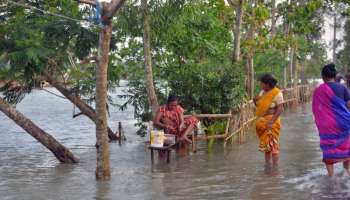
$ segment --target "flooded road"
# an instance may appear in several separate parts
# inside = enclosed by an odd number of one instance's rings
[[[43,147],[5,116],[0,113],[0,200],[40,200],[111,199],[116,200],[133,199],[138,200],[145,199],[149,200],[166,199],[264,199],[350,199],[350,178],[342,173],[341,167],[337,166],[337,175],[335,179],[329,180],[321,162],[321,156],[318,137],[311,114],[310,105],[306,105],[283,115],[283,131],[281,137],[281,158],[278,170],[264,167],[264,159],[262,154],[257,151],[257,140],[253,131],[247,138],[246,143],[229,145],[224,149],[222,143],[217,142],[209,152],[205,142],[201,143],[198,153],[182,156],[173,154],[171,163],[158,162],[151,167],[150,155],[144,145],[144,139],[135,134],[136,130],[134,126],[133,111],[120,112],[115,108],[111,109],[110,125],[115,131],[119,120],[123,123],[128,141],[120,146],[116,143],[111,143],[110,147],[112,174],[112,180],[108,182],[96,182],[94,177],[95,163],[95,127],[87,118],[83,117],[72,119],[73,106],[66,100],[51,95],[43,91],[36,90],[33,94],[27,96],[17,107],[23,113],[69,148],[79,157],[81,162],[76,165],[59,164],[50,152]]]

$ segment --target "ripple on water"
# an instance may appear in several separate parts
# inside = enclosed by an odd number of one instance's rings
[[[297,190],[302,191],[306,191],[311,194],[312,197],[318,199],[318,198],[333,199],[341,198],[342,199],[350,199],[350,176],[343,170],[338,166],[334,169],[336,170],[335,176],[331,178],[326,175],[327,173],[325,169],[316,169],[311,171],[303,176],[290,179],[285,181],[294,185]]]

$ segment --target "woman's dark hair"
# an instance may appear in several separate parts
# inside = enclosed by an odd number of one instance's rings
[[[327,79],[331,79],[336,77],[337,73],[337,71],[334,64],[329,64],[325,65],[322,69],[322,78]]]
[[[270,74],[265,74],[260,77],[260,82],[261,82],[268,85],[272,88],[274,88],[276,86],[277,82],[278,82],[276,78],[275,78]]]
[[[340,81],[344,79],[344,78],[341,74],[337,74],[335,78],[336,83],[337,82],[342,82]]]
[[[177,97],[176,94],[169,94],[167,101],[167,105],[168,104],[172,102],[177,101]]]

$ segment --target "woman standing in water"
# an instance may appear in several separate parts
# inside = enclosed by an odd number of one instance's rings
[[[328,64],[322,68],[322,77],[324,81],[315,91],[313,96],[312,107],[316,125],[318,129],[320,138],[320,146],[323,153],[323,162],[325,163],[329,176],[334,176],[334,163],[342,162],[345,170],[349,173],[350,159],[350,114],[349,110],[350,106],[350,94],[346,87],[341,84],[336,82],[335,79],[337,72],[334,64]]]
[[[279,155],[279,138],[281,126],[280,117],[283,109],[282,105],[283,101],[283,95],[281,91],[276,87],[277,81],[273,76],[269,74],[265,74],[260,78],[261,86],[262,90],[258,96],[254,98],[254,102],[256,106],[256,116],[258,117],[256,123],[256,131],[259,138],[260,139],[259,150],[265,153],[265,158],[266,164],[270,164],[272,159],[272,163],[276,166],[278,165]]]

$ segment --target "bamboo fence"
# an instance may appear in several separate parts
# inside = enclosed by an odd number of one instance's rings
[[[207,118],[217,120],[226,120],[226,126],[225,133],[212,135],[200,135],[196,137],[197,140],[218,139],[224,139],[225,143],[231,140],[232,142],[238,135],[238,141],[243,142],[244,138],[252,124],[256,120],[255,113],[255,106],[252,100],[246,102],[241,104],[238,108],[234,109],[227,114],[203,114],[193,115],[201,120]],[[284,98],[284,108],[288,108],[295,107],[302,103],[310,101],[315,86],[310,84],[311,85],[300,85],[293,88],[288,88],[282,90]]]

